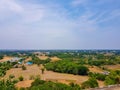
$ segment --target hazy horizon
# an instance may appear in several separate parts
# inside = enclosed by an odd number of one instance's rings
[[[69,49],[74,50],[74,49],[78,50],[85,49],[120,49],[120,24],[119,26],[120,20],[120,0],[51,0],[53,1],[47,0],[0,0],[0,50],[6,49],[15,50],[15,49],[20,50],[48,50],[53,49],[51,50],[60,49],[65,49],[65,50]]]

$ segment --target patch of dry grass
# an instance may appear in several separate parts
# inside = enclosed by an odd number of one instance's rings
[[[92,66],[90,67],[89,68],[90,72],[101,73],[104,71],[100,68],[96,66]]]
[[[118,65],[104,65],[105,68],[112,70],[120,70],[120,64],[116,64]]]
[[[10,60],[14,57],[4,56],[4,58],[0,60],[0,62],[5,62]]]

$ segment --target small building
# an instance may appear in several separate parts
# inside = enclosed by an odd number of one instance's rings
[[[12,62],[16,62],[22,59],[22,58],[15,57],[10,60],[8,61]]]

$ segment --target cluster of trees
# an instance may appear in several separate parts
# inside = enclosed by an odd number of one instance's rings
[[[14,79],[13,81],[9,79],[7,80],[1,80],[0,83],[0,90],[17,90],[14,85],[16,82]]]
[[[37,78],[38,79],[34,79],[36,80],[32,83],[31,87],[26,90],[81,90],[81,87],[80,89],[79,85],[74,84],[68,85],[59,83],[55,83],[50,81],[44,81]]]
[[[0,55],[0,60],[3,59],[4,56],[2,55]]]
[[[98,87],[98,83],[96,79],[94,78],[89,78],[87,81],[83,82],[81,86],[83,89],[88,88],[93,88]]]
[[[8,70],[12,67],[12,63],[10,63],[9,61],[7,62],[0,63],[0,76],[4,76],[5,75],[7,70]]]
[[[107,75],[98,73],[95,73],[89,72],[89,77],[94,78],[98,80],[106,82],[105,83],[105,85],[109,85],[120,84],[120,70],[117,70],[113,71],[109,71],[111,72]]]
[[[89,72],[89,77],[94,78],[101,81],[105,81],[105,79],[107,76],[107,75],[99,73],[95,73]]]
[[[80,63],[82,60],[82,64],[95,65],[95,66],[108,65],[120,64],[120,59],[119,55],[115,55],[117,54],[112,52],[111,50],[108,55],[108,51],[104,52],[106,51],[89,51],[83,52],[85,51],[78,52],[68,51],[70,52],[65,51],[67,52],[53,52],[48,55],[51,56],[56,56],[62,59],[62,60],[77,61]]]
[[[89,70],[86,66],[80,65],[76,63],[64,60],[59,61],[55,62],[47,63],[45,66],[47,70],[51,70],[57,72],[64,73],[68,73],[78,75],[87,75]]]
[[[115,65],[117,63],[113,60],[89,60],[88,63],[90,65],[100,66],[103,65]]]
[[[108,85],[120,84],[120,70],[114,70],[116,71],[111,71],[109,75],[105,78],[105,84]]]

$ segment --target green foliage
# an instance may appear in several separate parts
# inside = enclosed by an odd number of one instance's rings
[[[22,70],[26,70],[27,69],[23,64],[22,66]]]
[[[49,80],[49,82],[38,79],[37,79],[31,84],[33,85],[29,88],[27,89],[30,90],[81,90],[79,86],[75,84],[71,86],[65,85],[65,84],[50,82]]]
[[[5,75],[7,70],[9,70],[12,66],[13,65],[9,62],[2,62],[4,63],[0,63],[0,76],[4,76]]]
[[[86,66],[84,66],[77,64],[73,62],[62,60],[63,61],[58,61],[53,63],[49,63],[45,65],[45,66],[47,70],[51,70],[57,72],[64,73],[68,73],[78,75],[87,75],[89,70]]]
[[[12,73],[11,75],[9,75],[10,80],[11,79],[15,77]]]
[[[84,89],[87,88],[93,88],[98,87],[98,83],[96,79],[94,78],[89,78],[89,80],[82,83],[81,87]]]
[[[16,90],[14,86],[15,82],[14,82],[10,80],[1,80],[0,83],[0,90]]]
[[[89,72],[88,76],[89,74],[89,76],[97,79],[97,80],[104,81],[106,77],[106,75],[98,73],[95,73]]]
[[[0,55],[0,60],[3,59],[4,56],[2,55]]]
[[[19,79],[19,81],[23,81],[24,80],[23,76],[21,76],[17,79]]]
[[[105,84],[108,85],[120,84],[120,70],[115,70],[117,71],[111,71],[111,72],[105,79]]]

